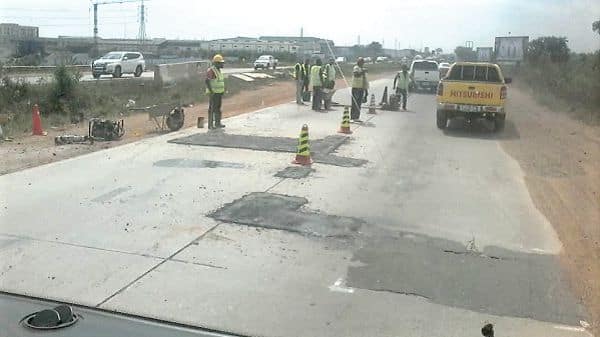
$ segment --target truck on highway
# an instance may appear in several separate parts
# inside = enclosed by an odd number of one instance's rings
[[[465,118],[469,124],[473,119],[484,119],[494,122],[494,132],[503,129],[506,117],[505,104],[507,93],[507,84],[512,82],[510,78],[504,78],[500,68],[497,64],[481,62],[459,62],[452,65],[447,76],[440,81],[437,88],[437,128],[446,129],[449,119],[458,118]]]
[[[143,55],[138,52],[132,52],[119,51],[115,52],[110,52],[103,56],[99,59],[94,61],[91,66],[93,77],[97,79],[104,74],[109,74],[116,78],[120,77],[125,73],[129,73],[134,74],[135,77],[140,77],[145,69],[145,61]]]
[[[427,90],[433,92],[437,86],[439,79],[440,79],[438,67],[438,63],[436,61],[430,60],[415,59],[412,63],[409,71],[410,77],[409,90]]]

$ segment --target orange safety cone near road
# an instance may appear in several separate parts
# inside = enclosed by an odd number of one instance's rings
[[[350,134],[354,133],[350,130],[350,115],[349,108],[350,107],[346,106],[344,108],[343,117],[340,129],[340,130],[337,132],[346,134]]]
[[[295,164],[303,165],[307,166],[312,164],[312,161],[310,153],[309,134],[308,129],[308,125],[304,124],[302,127],[299,139],[296,157],[292,163]]]
[[[32,109],[32,134],[35,135],[43,136],[47,135],[47,133],[43,131],[41,121],[40,113],[39,108],[37,104],[35,104]]]
[[[376,114],[376,107],[375,100],[375,96],[373,93],[371,96],[369,105],[368,110],[368,114]]]

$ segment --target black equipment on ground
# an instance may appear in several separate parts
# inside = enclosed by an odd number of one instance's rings
[[[89,126],[88,133],[89,137],[94,140],[107,141],[117,140],[121,138],[125,133],[124,126],[124,121],[123,119],[116,121],[105,119],[96,118],[92,118],[89,122]]]

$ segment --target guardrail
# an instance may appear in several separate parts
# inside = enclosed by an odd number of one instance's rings
[[[58,66],[2,66],[2,72],[7,74],[20,73],[50,73],[54,71]],[[79,71],[90,70],[90,65],[66,65],[67,68],[81,70]]]

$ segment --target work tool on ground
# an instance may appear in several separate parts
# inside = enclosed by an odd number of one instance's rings
[[[293,164],[304,165],[311,165],[312,161],[310,151],[308,124],[304,124],[302,127],[298,142],[297,153],[294,161],[292,161]]]
[[[350,130],[350,114],[349,107],[345,105],[344,109],[342,121],[340,129],[340,130],[337,132],[346,134],[350,134],[354,133]]]
[[[62,136],[58,136],[54,137],[55,145],[77,144],[82,144],[90,142],[89,143],[90,145],[94,143],[94,138],[88,135],[60,135]]]
[[[176,131],[183,127],[185,119],[184,109],[178,104],[161,103],[150,106],[137,108],[133,107],[129,108],[130,111],[144,111],[148,112],[149,120],[154,121],[159,131],[163,132],[167,130]]]
[[[93,118],[89,120],[88,131],[88,136],[95,141],[107,141],[118,140],[125,134],[124,123],[123,119],[115,121],[106,119]]]
[[[400,97],[396,94],[394,93],[390,95],[388,100],[388,87],[386,86],[384,90],[384,91],[380,105],[381,105],[381,110],[394,111],[398,111],[400,107]]]

